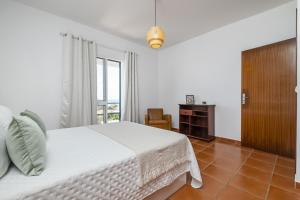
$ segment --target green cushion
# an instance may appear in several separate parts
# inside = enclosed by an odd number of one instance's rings
[[[43,121],[40,117],[40,116],[33,112],[28,110],[24,110],[26,111],[20,113],[21,116],[26,116],[30,118],[38,124],[42,130],[46,137],[46,127]]]
[[[5,139],[6,135],[6,132],[3,127],[0,126],[0,178],[5,175],[8,170],[10,163],[10,159],[9,159],[6,147]]]
[[[6,142],[7,149],[11,160],[20,171],[27,175],[33,176],[41,174],[45,167],[46,155],[46,143],[44,135],[40,127],[33,120],[28,117],[24,116],[17,116],[19,117],[14,117],[10,125],[7,133]]]

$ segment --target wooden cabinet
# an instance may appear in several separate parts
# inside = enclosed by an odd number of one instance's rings
[[[215,110],[215,105],[197,105],[179,104],[179,129],[180,133],[182,133],[190,137],[207,141],[212,141],[215,137],[214,116]]]

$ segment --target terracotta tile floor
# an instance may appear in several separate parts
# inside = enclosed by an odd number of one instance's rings
[[[245,200],[300,200],[300,189],[295,189],[294,184],[295,164],[295,160],[264,152],[255,150],[250,148],[241,147],[237,142],[233,142],[226,140],[218,139],[210,143],[206,143],[198,140],[190,139],[197,157],[201,172],[204,184],[201,189],[193,189],[190,185],[186,185],[168,199],[172,200]]]

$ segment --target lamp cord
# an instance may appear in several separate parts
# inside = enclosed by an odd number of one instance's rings
[[[155,27],[156,25],[156,0],[155,1]]]

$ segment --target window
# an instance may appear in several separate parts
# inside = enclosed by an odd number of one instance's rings
[[[119,61],[101,58],[97,58],[97,103],[98,101],[97,112],[98,122],[99,124],[116,122],[120,121],[121,115],[121,62]]]

